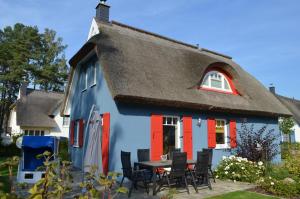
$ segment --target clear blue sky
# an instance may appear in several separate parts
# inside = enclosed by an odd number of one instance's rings
[[[229,55],[247,71],[268,87],[270,83],[274,84],[278,93],[284,95],[300,99],[300,0],[294,0],[178,0],[107,0],[111,7],[111,19],[154,32],[189,43],[194,44]],[[57,31],[59,36],[63,37],[64,43],[68,45],[66,55],[68,59],[77,51],[86,40],[92,18],[95,14],[95,6],[99,0],[0,0],[0,28],[20,22],[29,25],[37,25],[41,30],[47,27]]]

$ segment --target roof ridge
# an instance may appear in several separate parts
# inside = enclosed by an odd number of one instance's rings
[[[287,97],[282,95],[276,94],[278,96],[284,98],[288,100],[295,101],[299,103],[300,103],[300,100],[299,99]]]
[[[28,88],[26,89],[34,92],[35,91],[47,93],[62,94],[64,94],[64,92],[60,91],[48,91],[40,89]]]
[[[168,37],[152,32],[138,28],[121,23],[116,21],[112,21],[111,23],[115,25],[116,25],[126,28],[142,33],[146,34],[163,39],[169,41],[182,45],[195,49],[199,49],[198,46],[190,44],[174,39]]]

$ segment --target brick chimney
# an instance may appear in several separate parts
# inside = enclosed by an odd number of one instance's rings
[[[97,5],[96,10],[96,18],[101,21],[104,22],[110,23],[109,22],[109,12],[110,6],[106,4],[106,0],[101,0],[99,4]]]
[[[276,91],[275,86],[271,86],[270,85],[269,90],[272,94],[276,94]]]

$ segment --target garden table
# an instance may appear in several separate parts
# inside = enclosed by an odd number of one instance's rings
[[[168,160],[166,161],[153,161],[135,162],[134,164],[135,168],[137,166],[149,167],[148,168],[152,170],[153,174],[152,183],[153,181],[153,195],[156,195],[157,191],[156,189],[157,183],[157,179],[156,172],[158,168],[167,168],[172,166],[172,160]],[[194,165],[196,164],[196,160],[187,160],[187,165]]]

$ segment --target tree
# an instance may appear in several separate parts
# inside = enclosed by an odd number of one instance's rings
[[[293,128],[295,124],[293,118],[291,117],[284,117],[286,118],[282,118],[279,122],[279,127],[280,131],[284,134],[288,134],[287,135],[292,133],[293,132]]]
[[[0,29],[0,127],[7,126],[7,123],[9,115],[9,107],[17,100],[17,94],[21,84],[26,81],[35,88],[41,88],[50,91],[63,91],[64,86],[67,78],[68,68],[64,54],[66,46],[62,44],[62,38],[56,36],[56,32],[47,28],[44,33],[40,33],[37,27],[28,26],[18,23],[12,27],[10,26]]]

